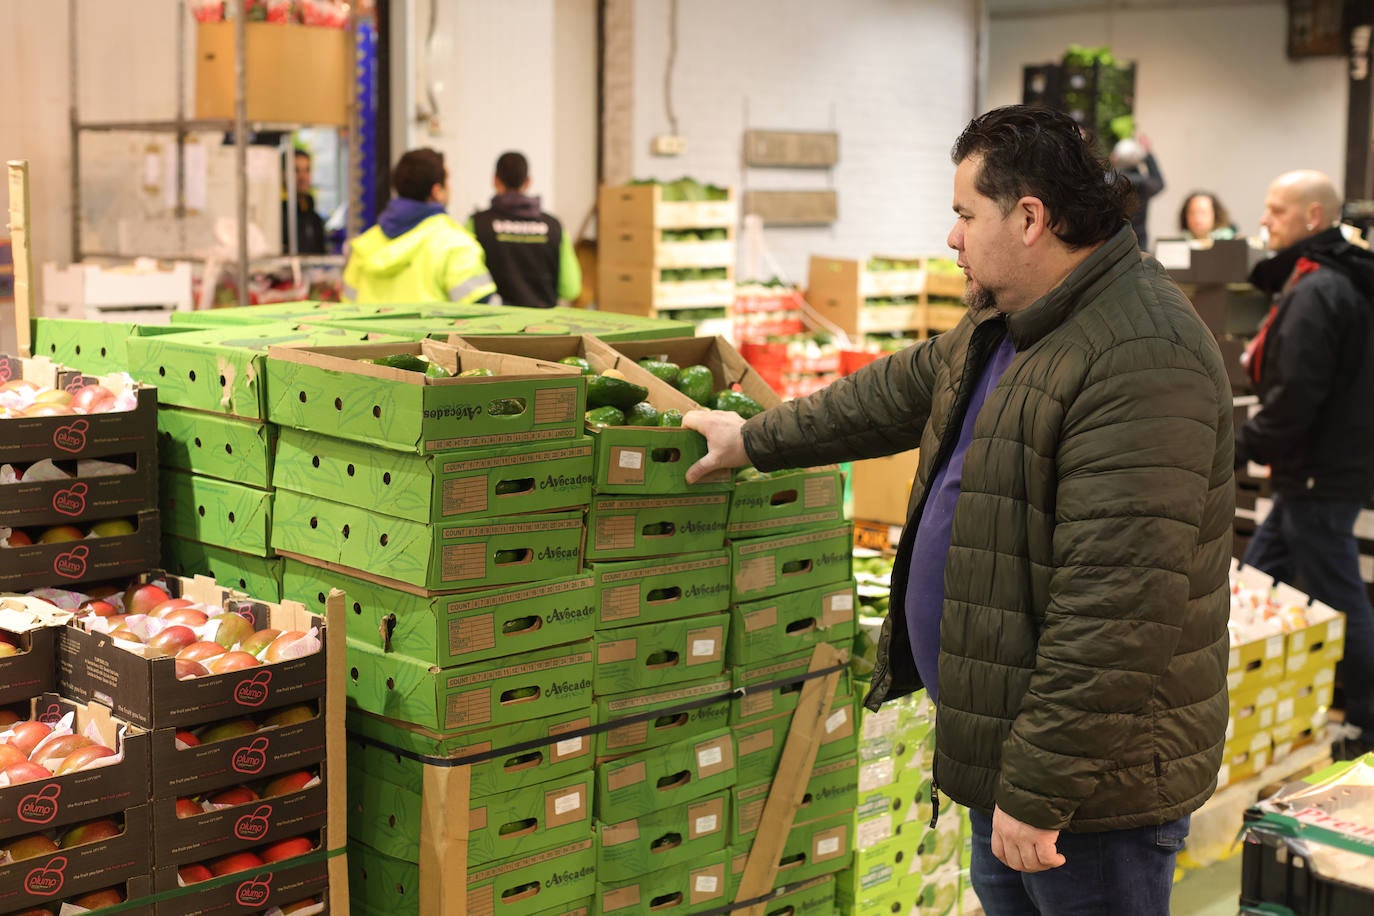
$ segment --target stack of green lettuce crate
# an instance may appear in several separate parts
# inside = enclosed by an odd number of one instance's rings
[[[519,916],[589,907],[593,889],[591,710],[593,583],[582,567],[583,516],[590,497],[592,450],[581,424],[586,386],[577,370],[518,357],[477,353],[426,340],[406,344],[274,349],[269,356],[270,416],[280,427],[274,467],[278,515],[291,521],[274,528],[273,545],[285,559],[283,592],[313,608],[335,587],[347,593],[350,866],[352,906],[362,913],[492,912],[493,908]],[[446,379],[401,367],[411,358],[445,367]]]

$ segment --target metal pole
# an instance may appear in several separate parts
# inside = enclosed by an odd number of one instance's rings
[[[287,253],[293,256],[299,254],[299,215],[298,190],[294,168],[294,149],[291,133],[284,133],[280,145],[285,186],[285,204],[284,208],[286,220]]]
[[[247,34],[245,0],[235,0],[236,13],[235,28],[235,112],[234,127],[236,170],[237,236],[237,263],[236,276],[238,301],[240,306],[248,305],[248,279],[249,273],[247,212],[248,206],[247,169],[247,124],[246,69],[245,63]]]
[[[77,263],[82,259],[80,172],[79,86],[78,77],[77,0],[68,0],[69,64],[69,115],[71,163],[70,174],[71,228],[71,263]]]

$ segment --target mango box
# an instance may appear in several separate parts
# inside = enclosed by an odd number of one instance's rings
[[[327,907],[343,895],[347,874],[343,855],[323,861],[309,856],[301,865],[287,859],[276,864],[269,870],[246,870],[240,879],[224,884],[206,882],[208,887],[160,901],[157,905],[158,916],[248,916],[312,897],[325,897]],[[153,870],[154,892],[160,894],[176,890],[180,887],[177,866],[165,866]]]
[[[588,565],[595,578],[597,615],[596,627],[603,630],[711,613],[727,609],[730,595],[730,558],[725,549],[714,551],[641,561],[597,561]]]
[[[850,523],[801,532],[729,542],[733,567],[733,603],[740,603],[846,580],[852,577],[853,528]]]
[[[762,473],[748,469],[738,473],[731,499],[727,536],[733,540],[766,535],[774,535],[842,522],[844,518],[844,481],[837,466]]]
[[[678,864],[699,861],[705,856],[725,850],[728,833],[728,790],[722,790],[702,798],[616,823],[603,823],[597,828],[597,879],[608,884],[655,872]]]
[[[591,837],[467,870],[466,879],[466,906],[450,892],[443,899],[448,906],[439,905],[428,911],[444,916],[454,913],[483,914],[506,913],[502,905],[519,907],[510,913],[555,914],[559,916],[588,916],[595,887],[595,849]],[[442,883],[459,890],[465,882],[449,879],[453,873],[442,859],[432,868],[383,854],[361,842],[350,842],[348,853],[349,883],[352,911],[385,916],[421,916],[421,900],[440,900]]]
[[[1247,736],[1273,727],[1279,700],[1279,684],[1251,686],[1230,692],[1230,705],[1226,735],[1227,739]]]
[[[616,823],[699,798],[733,785],[736,779],[734,739],[728,728],[597,764],[595,814],[601,823]]]
[[[1249,641],[1231,647],[1228,662],[1227,680],[1229,689],[1234,690],[1276,683],[1284,677],[1287,634],[1279,633],[1270,636]]]
[[[730,619],[728,614],[720,613],[599,632],[595,635],[596,657],[594,690],[597,695],[610,695],[643,688],[667,686],[706,676],[715,677],[724,673],[724,650]]]
[[[592,577],[587,574],[560,577],[538,583],[500,588],[437,593],[404,588],[364,574],[349,575],[323,564],[292,558],[286,560],[283,587],[287,596],[317,610],[323,607],[330,587],[344,589],[354,639],[386,652],[394,652],[443,668],[591,639],[596,609],[596,593]]]
[[[153,812],[153,859],[159,865],[179,865],[210,861],[229,854],[254,849],[285,840],[302,839],[293,844],[301,855],[318,846],[318,833],[325,825],[329,807],[330,781],[327,777],[311,786],[272,797],[256,799],[193,816],[178,817],[176,799],[170,796],[154,800],[150,806]],[[341,799],[344,791],[344,767],[338,767],[338,789]],[[326,764],[322,769],[328,772],[333,769]]]
[[[817,762],[807,783],[802,801],[795,815],[795,823],[803,823],[855,810],[857,796],[857,762],[850,757]],[[773,784],[770,779],[748,785],[741,785],[731,791],[731,821],[730,844],[736,844],[759,829],[764,806]]]
[[[281,347],[340,343],[364,338],[364,333],[329,329],[299,329],[290,322],[206,329],[148,337],[135,337],[128,340],[128,368],[137,380],[158,387],[158,402],[165,406],[176,406],[256,420],[268,420],[266,393],[266,356],[269,346]]]
[[[755,782],[774,779],[791,726],[791,715],[783,714],[765,719],[733,726],[737,748],[737,763],[742,781]],[[850,697],[837,696],[832,703],[816,760],[831,760],[845,755],[852,760],[856,758],[857,740],[853,730],[853,703]]]
[[[317,703],[304,703],[281,708],[259,717],[238,717],[213,723],[197,731],[202,743],[187,747],[178,744],[176,728],[161,728],[150,733],[154,802],[172,801],[181,796],[190,797],[245,783],[267,782],[283,774],[306,770],[319,775],[320,765],[328,759],[329,732],[326,715]],[[164,807],[170,812],[170,805],[154,808],[155,823],[163,821]],[[342,776],[339,772],[339,789],[343,789]],[[335,774],[326,770],[325,778]]]
[[[238,671],[177,680],[175,659],[149,647],[115,640],[105,633],[85,630],[80,622],[70,623],[58,637],[58,685],[64,694],[84,702],[95,700],[110,706],[119,718],[148,729],[195,726],[221,719],[265,713],[278,707],[317,700],[325,694],[327,673],[343,652],[344,614],[342,595],[332,596],[326,618],[315,617],[295,602],[270,603],[242,596],[204,577],[185,579],[170,576],[165,579],[170,593],[248,617],[255,630],[270,627],[282,630],[318,630],[322,645],[318,653]]]
[[[586,732],[595,722],[595,710],[581,710],[540,719],[516,721],[503,726],[464,733],[439,733],[402,721],[379,717],[355,708],[348,709],[349,766],[372,778],[415,792],[422,792],[426,765],[466,765],[472,799],[551,781],[592,769],[592,739]]]
[[[726,660],[731,665],[755,665],[811,648],[821,641],[848,647],[853,638],[855,625],[856,583],[852,580],[832,586],[823,586],[731,606],[731,622]]]
[[[695,484],[686,484],[685,470],[706,454],[706,441],[699,433],[678,427],[624,426],[588,430],[596,446],[594,491],[599,494],[637,495],[718,492],[732,489],[732,473],[726,468]],[[452,341],[459,346],[531,357],[553,362],[570,357],[585,358],[596,374],[613,369],[627,380],[648,390],[647,400],[661,413],[672,408],[682,413],[699,407],[691,399],[595,337],[585,335],[576,337],[489,337],[470,342],[457,337]]]
[[[101,462],[128,468],[125,472],[110,474],[91,471],[86,461],[58,460],[53,466],[71,476],[62,479],[43,480],[38,473],[4,485],[4,501],[0,503],[0,526],[16,528],[74,524],[83,529],[98,521],[131,517],[140,511],[157,509],[157,461],[155,451],[149,450],[118,456],[109,456]]]
[[[107,456],[145,453],[156,448],[156,418],[158,393],[155,388],[130,384],[123,375],[96,377],[86,376],[41,357],[26,359],[0,354],[0,384],[21,379],[33,382],[41,387],[74,390],[94,381],[114,392],[117,398],[133,396],[134,403],[131,409],[110,413],[8,418],[4,420],[4,437],[0,439],[0,463],[15,464],[28,463],[47,458],[55,459],[102,458]]]
[[[151,825],[148,805],[139,805],[122,811],[122,831],[115,836],[78,845],[49,854],[30,857],[0,867],[0,905],[9,911],[50,906],[54,900],[72,897],[110,886],[122,884],[130,878],[149,873],[151,869],[149,840]]]
[[[846,812],[837,815],[803,823],[795,823],[788,834],[779,858],[779,868],[775,880],[775,887],[788,886],[842,870],[850,865],[853,853],[851,814]],[[730,894],[732,900],[738,895],[740,883],[753,840],[731,846],[729,870]]]
[[[632,342],[616,342],[614,349],[636,362],[645,358],[673,362],[684,368],[693,365],[703,365],[711,369],[717,391],[736,388],[766,408],[781,404],[781,398],[725,338],[704,336]]]
[[[1345,641],[1345,616],[1326,605],[1319,602],[1312,602],[1307,611],[1308,626],[1289,634],[1286,649],[1286,673],[1292,675],[1304,669],[1312,659],[1320,658],[1330,662],[1340,661],[1343,656]]]
[[[685,906],[685,913],[716,911],[724,907],[731,898],[727,886],[727,852],[723,850],[704,856],[695,863],[684,863],[618,882],[597,882],[595,913],[617,916],[651,916],[655,913]]]
[[[213,413],[179,408],[163,407],[158,410],[158,459],[163,466],[265,490],[272,487],[272,462],[278,427],[261,421],[240,419]]]
[[[159,479],[160,500],[163,528],[167,535],[213,545],[259,557],[271,557],[271,544],[274,492],[250,487],[174,469],[164,469]]]
[[[130,365],[127,342],[129,338],[183,332],[186,328],[94,320],[39,317],[32,319],[32,347],[35,354],[89,374],[109,374],[125,372]]]
[[[76,584],[131,577],[157,565],[160,541],[159,512],[145,509],[133,518],[134,530],[128,534],[88,537],[80,540],[4,548],[4,564],[0,566],[0,590],[28,590],[42,584],[64,587]]]
[[[163,536],[161,561],[168,572],[183,577],[208,576],[238,591],[270,601],[280,601],[284,597],[282,589],[284,561],[281,557],[260,557],[182,538]],[[324,601],[322,596],[316,613],[324,613]]]
[[[595,753],[598,759],[612,755],[621,755],[694,738],[727,725],[732,697],[732,680],[728,677],[717,677],[671,687],[635,691],[596,698],[599,721],[612,727],[595,735]]]
[[[0,657],[0,705],[25,702],[56,687],[56,648],[58,635],[73,615],[41,599],[19,595],[0,595],[0,637],[17,650],[14,654]]]
[[[0,838],[8,838],[61,827],[116,813],[146,803],[149,796],[149,740],[146,731],[116,720],[102,705],[72,703],[51,692],[32,698],[29,719],[54,724],[70,714],[72,729],[79,734],[98,733],[100,742],[120,755],[116,763],[82,771],[0,788]]]
[[[339,347],[271,347],[267,363],[271,381],[268,419],[278,424],[419,454],[449,452],[459,449],[569,440],[581,437],[585,404],[585,381],[574,367],[511,356],[458,349],[426,339],[420,342]],[[422,355],[453,373],[486,369],[495,374],[488,377],[429,378],[425,373],[390,368],[362,361],[397,354]]]
[[[728,512],[728,493],[707,493],[693,496],[655,496],[637,497],[593,496],[587,520],[588,539],[587,556],[588,561],[645,558],[720,549],[724,546],[724,534]]]
[[[274,487],[328,499],[347,493],[349,503],[376,513],[439,524],[453,520],[530,513],[587,506],[591,496],[592,444],[589,439],[419,455],[385,451],[369,445],[292,429],[282,429],[277,445]]]
[[[1268,765],[1272,748],[1272,737],[1270,732],[1263,732],[1229,740],[1224,745],[1222,773],[1228,775],[1230,781],[1239,780],[1262,770]]]
[[[795,709],[810,666],[811,652],[802,653],[764,666],[737,667],[732,671],[737,693],[742,692],[731,710],[731,724],[740,724],[790,712]],[[836,715],[843,709],[848,710],[849,724],[837,723],[838,728],[846,727],[853,733],[853,693],[852,682],[847,669],[841,670],[829,715]]]
[[[581,510],[461,521],[440,525],[405,520],[287,490],[276,491],[274,513],[292,520],[292,524],[273,527],[271,547],[278,553],[321,561],[424,589],[440,590],[482,586],[493,587],[573,575],[580,570],[584,530]]]
[[[591,807],[592,773],[586,771],[539,784],[470,800],[466,806],[467,828],[467,861],[470,869],[484,864],[579,840],[591,834]],[[415,791],[368,778],[364,773],[349,771],[349,836],[390,855],[409,861],[418,861],[421,856],[423,825],[426,807],[442,804]],[[462,808],[443,812],[443,818],[463,816]]]
[[[347,644],[348,665],[347,696],[357,707],[374,714],[411,723],[437,731],[464,731],[589,709],[592,704],[593,655],[589,641],[534,651],[512,658],[498,659],[443,669],[394,653],[388,653],[349,637]]]

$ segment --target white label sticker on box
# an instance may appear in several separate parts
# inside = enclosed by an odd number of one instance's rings
[[[699,639],[693,641],[692,654],[695,657],[708,657],[715,654],[715,648],[716,644],[714,639]]]
[[[556,756],[563,757],[581,753],[583,749],[583,739],[580,737],[560,741],[555,745],[556,751]]]
[[[718,819],[715,813],[697,818],[695,824],[695,832],[698,834],[707,834],[716,831],[718,823]]]
[[[859,822],[856,833],[856,841],[859,849],[867,849],[892,836],[892,823],[890,817],[884,816],[880,818]]]
[[[817,856],[825,856],[834,854],[839,851],[840,841],[839,837],[828,837],[820,840],[816,846]]]
[[[831,734],[844,725],[848,717],[848,708],[843,708],[832,714],[826,719],[825,726],[827,734]]]
[[[1233,670],[1239,668],[1240,660],[1240,655],[1238,650],[1232,649],[1229,656],[1228,667],[1229,670]]]
[[[713,875],[701,875],[696,877],[695,882],[695,891],[699,893],[715,893],[718,886],[718,878]]]
[[[560,815],[577,810],[582,807],[581,796],[581,792],[578,791],[556,798],[554,804],[555,813]]]
[[[859,775],[859,788],[861,792],[889,785],[893,783],[895,767],[893,759],[889,757],[872,762],[861,767]]]
[[[853,609],[853,595],[850,591],[834,596],[832,603],[832,609],[840,611],[848,611]]]
[[[621,468],[638,470],[643,466],[643,454],[641,451],[625,449],[620,452],[618,464]]]
[[[1284,648],[1285,640],[1284,635],[1280,634],[1269,638],[1266,642],[1265,647],[1265,659],[1268,660],[1282,657]]]
[[[699,768],[703,768],[720,764],[723,758],[721,748],[714,746],[703,749],[698,752],[698,764]]]

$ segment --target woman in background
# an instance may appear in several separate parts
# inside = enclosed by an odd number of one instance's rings
[[[1204,191],[1196,191],[1189,194],[1184,200],[1179,217],[1179,226],[1189,240],[1201,239],[1228,240],[1236,238],[1237,231],[1225,207],[1213,193]]]

